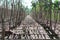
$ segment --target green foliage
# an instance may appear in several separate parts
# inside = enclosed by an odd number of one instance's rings
[[[31,6],[36,7],[36,4],[34,3],[31,4],[33,5]]]
[[[32,10],[35,10],[36,7],[36,11],[37,13],[36,14],[40,14],[41,11],[43,11],[42,14],[46,15],[44,17],[45,17],[47,18],[50,19],[50,12],[49,11],[51,11],[51,15],[53,15],[51,17],[54,20],[54,19],[57,20],[58,19],[58,12],[60,8],[60,6],[59,6],[59,1],[58,0],[55,0],[55,2],[54,3],[52,3],[52,0],[45,0],[43,1],[43,0],[38,0],[39,1],[34,4],[33,2],[32,5],[33,7],[32,7]],[[45,14],[45,12],[47,13]],[[56,11],[55,11],[56,10]],[[44,11],[45,11],[45,12]],[[48,11],[48,12],[47,12]],[[47,15],[48,14],[48,15]],[[55,15],[54,14],[55,14]]]

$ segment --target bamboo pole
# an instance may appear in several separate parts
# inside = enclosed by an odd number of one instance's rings
[[[5,6],[5,0],[4,1],[4,8],[2,8],[1,18],[2,22],[2,40],[5,40],[5,30],[4,23],[5,15],[4,11],[6,10],[4,10]]]
[[[52,13],[51,9],[52,9],[51,3],[52,5],[52,0],[49,1],[50,5],[49,11],[50,17],[50,29],[52,29],[52,22],[51,21]]]

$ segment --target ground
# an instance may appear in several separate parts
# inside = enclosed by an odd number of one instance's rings
[[[22,21],[21,25],[14,29],[13,32],[17,34],[21,34],[21,39],[26,39],[24,38],[29,39],[50,39],[43,27],[36,22],[29,14],[28,17],[27,15],[23,21]],[[25,36],[22,35],[25,34]]]

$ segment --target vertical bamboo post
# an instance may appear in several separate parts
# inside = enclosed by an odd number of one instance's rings
[[[1,18],[2,22],[2,40],[5,40],[5,29],[4,24],[5,14],[4,10],[5,12],[5,4],[6,0],[4,0],[4,8],[2,8]]]

